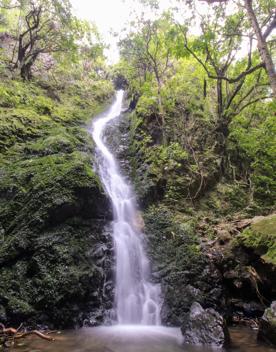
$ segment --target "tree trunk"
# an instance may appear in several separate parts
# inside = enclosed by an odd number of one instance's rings
[[[20,74],[23,80],[31,80],[32,76],[32,68],[39,54],[39,52],[35,52],[31,57],[27,58],[25,58],[21,65],[20,70]]]
[[[23,64],[21,67],[20,71],[20,75],[21,77],[24,81],[27,80],[31,80],[32,77],[31,72],[31,65],[29,64]]]
[[[220,121],[223,117],[223,104],[222,87],[222,79],[218,78],[217,81],[217,110],[218,118]]]
[[[276,99],[276,74],[275,69],[272,58],[269,52],[265,38],[263,36],[258,22],[252,6],[252,0],[244,0],[244,2],[247,12],[247,14],[254,30],[254,32],[257,38],[257,46],[262,60],[265,65],[267,73],[269,77],[271,87],[273,92],[273,95]]]

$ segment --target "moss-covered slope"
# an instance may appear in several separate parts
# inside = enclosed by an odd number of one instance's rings
[[[273,211],[274,185],[275,179],[271,170],[266,171],[266,165],[270,165],[270,159],[274,152],[274,144],[269,133],[262,139],[255,140],[256,127],[248,128],[246,137],[241,125],[237,134],[238,119],[230,127],[230,135],[226,143],[224,155],[217,147],[220,137],[213,125],[213,121],[205,116],[200,116],[196,107],[189,110],[190,103],[186,102],[187,110],[183,111],[177,107],[172,111],[166,111],[166,144],[162,139],[156,123],[156,112],[152,112],[149,102],[141,96],[135,109],[125,115],[124,121],[119,127],[126,148],[113,148],[119,151],[119,157],[128,160],[124,164],[126,174],[130,176],[134,184],[140,204],[143,209],[149,254],[152,260],[154,279],[161,283],[164,301],[162,315],[164,322],[170,324],[180,324],[185,313],[194,301],[200,302],[204,308],[213,307],[226,315],[229,320],[245,315],[247,317],[260,317],[266,307],[276,296],[275,276],[276,270],[273,260],[275,239],[272,233],[261,234],[260,229],[252,232],[254,225],[248,230],[243,231],[255,215],[267,215]],[[259,127],[264,131],[270,132],[272,116],[268,116],[266,121]],[[243,145],[246,139],[256,142],[254,153],[249,154],[249,144]],[[263,189],[266,193],[259,192],[264,175],[267,182]],[[263,148],[261,143],[267,143],[270,148]]]
[[[16,324],[24,320],[34,324],[48,324],[52,326],[71,326],[81,324],[85,318],[94,323],[103,319],[104,302],[103,297],[104,284],[108,281],[110,239],[104,232],[104,219],[109,216],[109,205],[98,179],[93,170],[93,151],[92,140],[85,128],[87,121],[101,109],[111,96],[113,92],[111,85],[105,81],[95,87],[77,83],[68,87],[48,86],[42,83],[14,81],[8,80],[0,84],[0,149],[1,175],[0,188],[0,320]]]

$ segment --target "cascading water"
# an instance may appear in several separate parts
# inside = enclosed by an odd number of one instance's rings
[[[160,286],[150,282],[150,273],[149,262],[145,254],[143,246],[143,234],[136,223],[139,215],[134,196],[130,187],[124,179],[120,172],[117,162],[105,143],[103,134],[108,123],[120,115],[122,109],[123,91],[118,91],[116,95],[116,99],[108,112],[97,119],[93,124],[92,135],[97,147],[98,165],[100,178],[112,202],[114,218],[113,225],[113,237],[115,245],[116,267],[115,300],[115,306],[118,324],[127,324],[160,325]]]

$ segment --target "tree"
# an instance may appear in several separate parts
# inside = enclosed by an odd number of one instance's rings
[[[163,14],[163,16],[155,20],[140,18],[135,27],[137,31],[128,34],[126,38],[120,41],[121,55],[124,59],[132,63],[133,67],[139,72],[140,79],[147,80],[147,75],[153,75],[157,87],[158,107],[160,122],[163,134],[163,140],[165,140],[165,128],[165,119],[162,100],[162,88],[166,79],[166,76],[172,63],[174,47],[174,40],[177,33],[175,25],[172,22],[169,14]]]
[[[100,75],[105,79],[105,63],[104,50],[105,46],[94,23],[78,19],[72,15],[70,2],[66,0],[0,0],[0,33],[0,40],[2,40],[0,62],[2,67],[15,73],[19,72],[24,81],[31,79],[33,74],[47,76],[54,79],[57,74],[64,81],[75,79],[79,80],[83,79],[88,80],[92,78],[98,79]]]
[[[257,42],[257,46],[263,63],[264,63],[267,73],[269,77],[270,83],[273,93],[274,98],[276,98],[276,73],[275,66],[272,59],[272,55],[269,50],[267,40],[272,32],[276,27],[276,4],[274,0],[270,0],[260,1],[256,4],[254,9],[253,0],[244,0],[241,2],[239,2],[239,6],[245,8],[248,18],[252,26]],[[205,1],[210,4],[221,3],[226,3],[231,1],[229,0],[200,0]],[[257,20],[260,16],[261,21]],[[272,42],[275,44],[275,41]]]
[[[70,50],[75,46],[75,36],[78,31],[78,27],[76,23],[76,19],[72,16],[70,3],[66,0],[30,0],[28,1],[20,1],[20,10],[18,11],[18,5],[13,5],[16,7],[11,11],[17,11],[18,17],[18,24],[16,30],[13,30],[12,35],[15,41],[15,45],[11,62],[12,69],[19,69],[22,79],[30,79],[32,75],[32,68],[40,54],[50,54]]]
[[[204,69],[208,78],[216,82],[216,90],[218,126],[218,130],[222,133],[224,137],[227,137],[229,132],[228,128],[233,116],[237,115],[246,107],[270,96],[265,81],[265,76],[262,71],[264,67],[264,63],[259,61],[252,47],[253,38],[250,32],[242,31],[241,28],[246,28],[244,25],[244,15],[242,11],[226,16],[225,8],[222,6],[214,8],[214,14],[201,17],[201,35],[197,37],[192,37],[188,35],[188,23],[184,26],[180,26],[184,39],[184,51],[181,55],[192,55]],[[237,60],[236,56],[240,49],[243,36],[248,37],[248,52],[247,57]],[[254,80],[249,79],[250,75],[254,75]]]
[[[204,70],[206,76],[202,78],[203,82],[203,96],[208,102],[213,100],[216,107],[213,133],[215,137],[216,151],[220,157],[220,166],[222,175],[227,172],[229,165],[229,156],[227,147],[227,143],[230,130],[230,124],[235,116],[239,115],[246,109],[253,107],[261,101],[271,97],[267,75],[264,68],[264,64],[260,59],[258,53],[253,46],[253,36],[246,17],[243,11],[233,12],[229,14],[225,5],[214,6],[207,14],[199,16],[200,24],[201,34],[196,36],[190,33],[191,23],[188,19],[184,25],[179,25],[182,37],[180,35],[176,48],[176,52],[178,56],[187,57],[191,56],[199,63]],[[248,44],[247,53],[245,51],[246,47],[244,43]]]

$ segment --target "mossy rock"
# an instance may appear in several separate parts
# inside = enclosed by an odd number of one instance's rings
[[[111,251],[112,245],[110,236],[105,234],[104,226],[110,215],[110,204],[94,171],[93,142],[85,127],[87,121],[105,105],[113,92],[111,88],[108,93],[102,85],[96,93],[93,87],[85,87],[82,83],[68,86],[65,90],[55,89],[55,98],[50,98],[49,87],[45,89],[35,82],[6,81],[0,83],[0,126],[0,177],[0,242],[0,318],[15,326],[26,321],[29,325],[46,324],[52,327],[70,327],[82,325],[83,320],[97,312],[103,320],[105,296],[103,290],[105,279],[111,277]],[[100,258],[93,251],[101,244],[107,248]]]
[[[272,345],[276,346],[276,301],[274,301],[269,308],[266,309],[260,321],[260,324],[258,334],[258,339],[263,341],[271,345]]]
[[[243,245],[246,247],[253,249],[256,253],[260,255],[264,261],[271,264],[276,265],[276,213],[268,216],[262,217],[256,217],[253,221],[250,227],[247,229],[240,235],[237,238],[238,243]]]
[[[162,315],[163,323],[174,325],[180,325],[188,312],[192,303],[196,300],[205,306],[215,307],[220,305],[222,291],[220,284],[220,275],[201,249],[199,238],[196,232],[196,222],[194,218],[173,213],[168,207],[161,206],[151,206],[145,213],[144,217],[149,255],[152,261],[154,277],[161,283],[163,295],[163,300]]]

